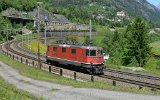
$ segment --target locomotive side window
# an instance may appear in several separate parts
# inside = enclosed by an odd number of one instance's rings
[[[71,52],[72,54],[76,54],[76,49],[72,49]]]
[[[47,51],[49,51],[49,45],[47,48]]]
[[[86,56],[87,56],[91,55],[89,54],[89,50],[87,48],[86,52]]]
[[[66,48],[62,47],[62,52],[65,53],[66,52]]]
[[[86,56],[96,56],[96,50],[91,50],[87,49],[86,52]]]
[[[57,47],[54,47],[53,50],[55,52],[57,52]]]
[[[96,56],[96,50],[90,50],[90,56]]]

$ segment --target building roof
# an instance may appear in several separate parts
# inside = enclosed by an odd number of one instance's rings
[[[19,11],[14,8],[8,8],[8,9],[2,12],[2,16],[17,18],[25,19],[36,20],[37,20],[38,16],[38,9],[34,9],[33,11],[29,12]],[[39,12],[40,16],[41,21],[42,20],[44,20],[46,19],[43,17],[47,16],[48,20],[46,21],[55,22],[66,23],[70,23],[70,22],[65,16],[57,14],[54,14],[46,10],[47,9],[40,8]]]
[[[56,20],[62,22],[66,23],[70,23],[70,22],[65,16],[58,14],[53,14],[54,17],[55,15]]]

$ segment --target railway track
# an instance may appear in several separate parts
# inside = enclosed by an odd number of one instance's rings
[[[157,89],[160,90],[160,85],[156,84],[149,83],[145,82],[137,81],[135,80],[122,78],[113,76],[105,75],[101,75],[103,76],[98,76],[100,77],[110,79],[115,81],[119,81],[131,84],[137,85],[142,87],[145,86],[143,87],[148,87],[153,89]]]
[[[27,58],[33,60],[38,61],[38,59],[34,57],[32,57],[26,54],[24,54],[20,52],[16,51],[11,48],[11,44],[13,43],[14,45],[14,42],[9,42],[8,44],[4,46],[9,52],[14,54],[19,55],[25,58]]]
[[[141,87],[146,87],[154,89],[160,90],[160,77],[153,76],[149,75],[145,75],[141,74],[128,72],[120,71],[112,69],[107,68],[105,73],[109,73],[107,72],[113,73],[111,74],[113,75],[108,75],[106,74],[98,76],[100,78],[109,79],[115,81],[127,83],[140,86]],[[20,41],[11,41],[13,42],[9,42],[9,43],[4,45],[4,49],[6,49],[3,51],[8,50],[9,53],[12,53],[20,56],[34,61],[38,61],[38,60],[35,55],[33,56],[28,55],[29,51],[27,51],[28,53],[25,53],[27,54],[14,50],[11,46],[11,45],[16,47],[18,49],[22,50],[23,52],[27,52],[26,51],[17,45]],[[118,74],[123,76],[114,76],[113,74]],[[45,64],[45,61],[43,60],[40,61]],[[141,79],[146,80],[148,81],[142,81]],[[57,70],[57,67],[53,68],[56,70]],[[134,77],[133,79],[129,77]],[[135,78],[141,78],[139,79],[141,80],[137,79]],[[152,81],[156,81],[155,83]],[[3,50],[3,47],[2,48]]]
[[[130,72],[126,72],[112,69],[108,68],[106,68],[106,72],[110,72],[118,74],[127,75],[141,78],[150,79],[155,80],[159,80],[160,82],[160,77],[157,76],[145,75],[137,73]]]

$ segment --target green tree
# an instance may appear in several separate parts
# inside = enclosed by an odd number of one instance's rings
[[[89,44],[90,44],[90,37],[89,36],[85,36],[84,41],[84,43]]]
[[[94,43],[94,39],[91,38],[90,40],[90,35],[89,37],[88,35],[84,37],[84,43],[88,45],[93,45]]]
[[[126,34],[127,42],[127,47],[124,59],[124,64],[131,64],[131,62],[133,66],[133,64],[135,65],[139,65],[137,66],[143,67],[146,63],[150,55],[150,52],[151,50],[149,46],[149,42],[147,33],[149,32],[149,28],[148,28],[146,23],[141,17],[137,17],[131,22],[130,23],[127,28]]]
[[[34,26],[32,22],[26,24],[26,28],[31,30],[34,29]]]
[[[107,33],[103,41],[104,45],[104,50],[105,48],[106,53],[110,55],[110,62],[115,64],[120,65],[122,64],[122,60],[124,52],[125,46],[125,42],[124,33],[120,33],[117,31],[113,32],[115,33]]]
[[[9,31],[5,28],[8,26],[9,30],[10,28],[11,30],[12,26],[9,20],[2,17],[0,17],[0,41],[3,41],[7,39],[7,31]],[[8,34],[9,39],[12,34],[10,31]]]
[[[74,35],[69,35],[65,37],[65,39],[66,41],[74,43],[78,42],[78,36]]]

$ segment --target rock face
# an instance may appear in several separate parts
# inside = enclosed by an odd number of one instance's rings
[[[160,10],[160,2],[156,7]]]
[[[158,10],[158,8],[151,4],[146,0],[50,0],[50,2],[52,2],[54,6],[66,7],[71,4],[74,4],[78,6],[78,7],[82,7],[84,9],[89,10],[87,9],[91,6],[94,6],[95,9],[92,9],[92,11],[88,11],[94,13],[99,12],[105,14],[107,14],[109,12],[113,12],[122,11],[122,10],[126,12],[129,16],[131,18],[138,15],[139,16],[141,16],[145,18],[146,19],[155,21],[160,20],[159,17],[160,19],[160,10]]]

